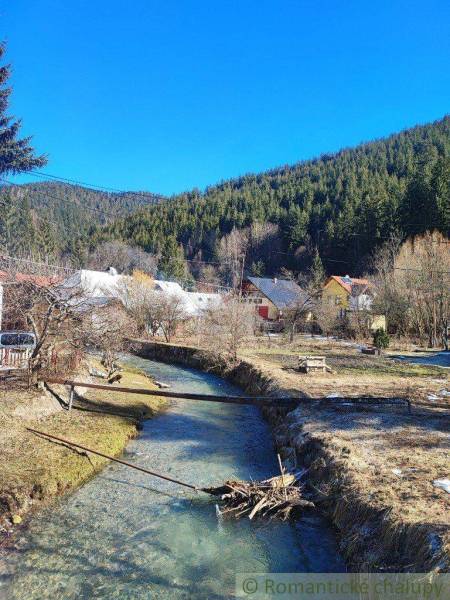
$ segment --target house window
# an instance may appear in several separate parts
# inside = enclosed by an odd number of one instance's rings
[[[339,306],[340,305],[342,304],[342,297],[340,296],[336,296],[335,299],[335,305]]]

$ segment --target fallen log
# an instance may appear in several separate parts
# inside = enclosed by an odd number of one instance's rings
[[[196,491],[200,491],[220,498],[222,508],[219,508],[219,514],[236,518],[246,515],[251,519],[257,516],[268,518],[280,518],[285,521],[293,511],[298,513],[300,510],[314,507],[313,503],[303,497],[301,488],[295,476],[284,472],[280,462],[281,475],[262,481],[227,481],[221,486],[200,488],[193,485],[150,470],[66,439],[41,431],[26,427],[29,432],[41,436],[49,441],[55,441],[85,451],[147,474]]]

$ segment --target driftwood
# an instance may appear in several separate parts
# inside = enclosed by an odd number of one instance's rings
[[[302,490],[294,475],[284,474],[264,481],[227,481],[220,487],[203,489],[208,493],[219,496],[221,503],[219,510],[220,514],[237,518],[247,515],[251,520],[256,516],[267,518],[278,518],[286,521],[292,513],[298,513],[302,510],[315,507],[313,503],[303,497]]]

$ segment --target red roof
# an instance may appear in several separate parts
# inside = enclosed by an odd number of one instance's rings
[[[40,287],[49,287],[61,281],[61,278],[57,276],[44,276],[28,274],[20,273],[21,272],[9,273],[4,271],[0,271],[0,283],[13,282],[21,283],[22,282],[30,282]]]
[[[355,285],[366,286],[370,286],[370,282],[364,278],[356,278],[345,276],[341,276],[331,275],[328,279],[325,285],[332,279],[339,283],[350,295],[352,292],[352,286]],[[350,280],[350,282],[347,281]]]

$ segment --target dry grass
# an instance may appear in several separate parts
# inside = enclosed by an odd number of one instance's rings
[[[432,527],[442,535],[448,558],[450,549],[450,536],[448,516],[449,494],[433,485],[433,480],[449,478],[450,422],[450,398],[440,392],[450,390],[449,369],[391,361],[388,357],[363,356],[357,348],[339,343],[304,338],[292,345],[271,341],[270,345],[247,347],[243,353],[243,357],[269,375],[279,387],[293,394],[315,398],[335,393],[341,396],[379,396],[408,397],[413,400],[413,414],[409,415],[405,409],[380,407],[365,410],[348,407],[335,407],[303,406],[298,411],[302,439],[326,449],[327,460],[340,465],[334,468],[329,480],[338,479],[342,475],[344,481],[352,482],[349,488],[352,497],[366,507],[372,507],[374,512],[389,510],[389,522],[396,522],[400,531],[416,531],[422,527],[428,532]],[[302,374],[295,370],[298,354],[324,354],[334,373]],[[319,469],[318,480],[324,475]]]
[[[56,398],[47,393],[34,390],[12,390],[0,392],[0,450],[2,454],[2,468],[0,474],[0,523],[4,532],[10,531],[12,518],[22,515],[32,508],[83,483],[106,464],[107,460],[94,456],[87,457],[84,453],[48,441],[26,431],[27,426],[65,437],[86,446],[90,446],[112,455],[119,455],[129,439],[136,435],[139,420],[143,417],[148,418],[165,405],[165,400],[158,397],[127,394],[114,394],[109,391],[89,390],[85,397],[76,401],[73,410],[69,413]],[[132,369],[125,369],[120,385],[157,389],[147,376]],[[67,401],[67,390],[60,386],[53,386],[55,392]],[[80,377],[88,381],[85,371]]]
[[[338,392],[342,395],[400,396],[408,395],[417,400],[426,400],[428,395],[437,393],[443,388],[449,385],[449,370],[438,367],[427,366],[392,360],[386,356],[376,357],[362,354],[357,347],[339,342],[312,338],[302,337],[291,345],[282,340],[260,340],[243,350],[242,357],[263,368],[273,372],[284,387],[300,390],[305,394],[312,397],[319,397]],[[296,369],[299,354],[325,355],[327,364],[333,369],[333,373],[300,374]]]

